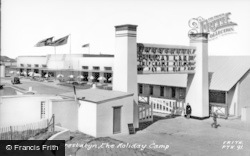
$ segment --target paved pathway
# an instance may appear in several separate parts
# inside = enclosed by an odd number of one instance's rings
[[[158,121],[141,131],[139,131],[134,135],[116,135],[112,138],[126,142],[132,143],[145,144],[149,145],[153,143],[157,145],[169,145],[169,149],[165,150],[161,148],[155,148],[156,151],[163,152],[171,155],[178,156],[192,155],[193,156],[205,156],[209,155],[218,156],[224,155],[233,156],[239,155],[244,156],[250,156],[250,123],[245,123],[239,120],[231,120],[219,119],[218,123],[222,126],[216,129],[211,128],[212,119],[203,120],[187,119],[180,117],[168,119]],[[236,142],[232,143],[232,141],[242,141],[240,142]],[[238,150],[236,149],[242,147],[243,148]]]
[[[73,88],[59,85],[57,85],[57,82],[44,82],[32,81],[28,79],[23,78],[23,79],[19,80],[21,81],[21,84],[16,84],[12,86],[26,90],[29,90],[29,87],[32,87],[32,90],[36,92],[38,94],[51,94],[56,95],[61,94],[67,92],[73,92]],[[4,86],[12,85],[10,81],[10,79],[6,78],[5,79],[1,79],[1,82],[6,85]]]

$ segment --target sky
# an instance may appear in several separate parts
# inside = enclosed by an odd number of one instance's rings
[[[189,20],[193,18],[202,17],[205,19],[224,13],[231,12],[230,20],[238,25],[234,27],[235,33],[219,37],[209,42],[209,55],[250,55],[249,39],[250,33],[250,0],[152,0],[2,0],[1,17],[1,26],[2,30],[1,37],[1,54],[13,58],[24,55],[44,55],[57,53],[58,54],[70,53],[113,54],[115,53],[115,30],[114,26],[124,24],[133,24],[138,25],[137,30],[137,43],[144,43],[162,44],[173,45],[189,45],[188,31],[191,29],[188,24]],[[46,38],[53,37],[57,39],[70,34],[70,37],[66,45],[56,47],[56,50],[52,47],[33,47],[37,42]],[[90,43],[90,48],[82,48],[82,45]]]

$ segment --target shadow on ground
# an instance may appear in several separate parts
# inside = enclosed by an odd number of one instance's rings
[[[153,117],[153,121],[151,121],[139,123],[139,128],[136,129],[136,131],[140,131],[145,129],[156,122],[160,120],[172,119],[178,117],[180,117],[180,115],[174,115],[170,114],[165,116],[160,116],[154,115]]]

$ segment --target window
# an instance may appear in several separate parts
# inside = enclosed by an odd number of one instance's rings
[[[24,67],[24,64],[20,64],[21,67]]]
[[[220,103],[222,104],[223,102],[225,105],[226,101],[226,92],[222,91],[216,91],[212,90],[210,91],[209,92],[209,102]]]
[[[96,66],[93,66],[93,70],[100,70],[100,67]]]
[[[156,107],[155,104],[153,104],[155,110]]]
[[[157,104],[157,109],[159,109],[159,104]]]
[[[162,110],[162,105],[160,105],[160,110]]]
[[[160,96],[164,96],[164,87],[162,86],[160,86]]]
[[[143,85],[141,84],[139,84],[139,94],[143,94]]]
[[[88,70],[88,66],[82,66],[82,69],[87,70]]]
[[[83,81],[88,81],[88,72],[82,72],[82,73],[83,78],[84,76]]]
[[[31,67],[31,64],[27,64],[27,67]]]
[[[112,73],[104,73],[104,78],[105,78],[104,82],[107,83],[111,83],[112,79]]]
[[[112,67],[104,67],[105,70],[112,70]]]
[[[150,87],[150,95],[153,95],[153,86],[152,85],[148,86]]]
[[[41,104],[41,119],[44,119],[45,117],[45,101],[42,101]]]
[[[99,79],[98,78],[100,77],[100,73],[96,72],[94,72],[93,71],[92,76],[95,78],[91,81],[95,82],[99,82]]]
[[[44,64],[43,63],[42,67],[45,68],[48,66]]]
[[[35,64],[35,67],[39,67],[39,65],[37,64]]]
[[[172,87],[171,90],[172,90],[172,94],[171,94],[173,99],[174,97],[175,99],[176,88]]]
[[[185,89],[184,88],[180,88],[179,91],[179,98],[181,99],[185,99]]]
[[[163,106],[163,110],[165,110],[165,106]]]

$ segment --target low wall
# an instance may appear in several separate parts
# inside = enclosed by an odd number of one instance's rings
[[[243,121],[250,122],[250,107],[245,107],[241,108],[241,120]]]
[[[70,140],[70,130],[67,129],[62,127],[56,126],[55,127],[55,131],[59,131],[59,132],[50,137],[48,140],[63,140],[67,141]]]

